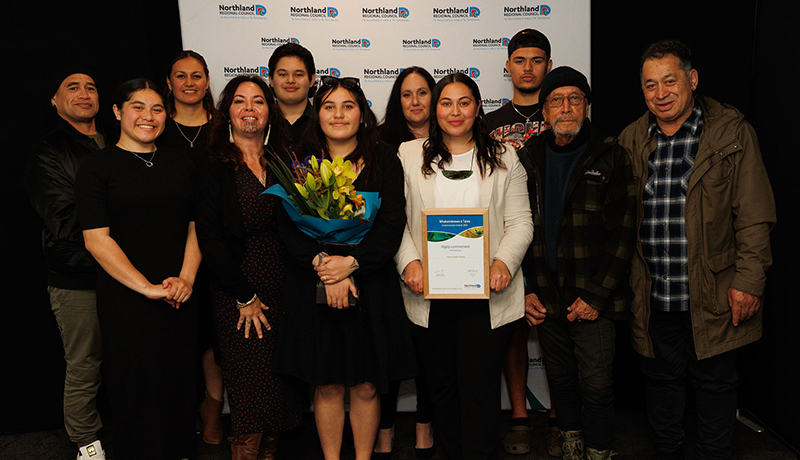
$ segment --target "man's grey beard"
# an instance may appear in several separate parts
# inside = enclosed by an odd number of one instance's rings
[[[580,121],[575,129],[570,131],[562,131],[556,128],[555,124],[550,126],[554,134],[564,136],[577,136],[582,128],[583,123],[584,122]],[[556,123],[560,120],[556,119],[555,121]]]

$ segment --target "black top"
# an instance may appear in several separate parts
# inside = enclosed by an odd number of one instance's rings
[[[150,160],[152,154],[136,154],[113,146],[88,156],[79,171],[76,182],[76,198],[78,219],[83,230],[109,227],[111,236],[136,268],[152,283],[156,284],[171,276],[178,276],[182,265],[189,222],[194,220],[194,168],[190,160],[182,151],[159,148],[152,158],[153,167],[148,167],[142,158]]]
[[[63,119],[59,119],[57,128],[45,135],[34,147],[26,162],[24,173],[24,185],[32,205],[44,222],[42,233],[42,241],[48,273],[48,285],[64,289],[94,289],[96,264],[94,259],[86,249],[75,211],[75,181],[77,170],[86,157],[101,149],[94,139],[81,133]]]
[[[156,146],[172,149],[176,149],[184,151],[196,164],[199,159],[205,159],[207,156],[207,147],[209,139],[211,123],[209,122],[200,126],[186,126],[178,123],[173,120],[168,118],[165,124],[165,129],[156,141]]]
[[[306,128],[313,114],[314,109],[311,103],[307,102],[305,109],[303,113],[294,123],[290,125],[289,129],[289,133],[291,138],[294,145],[298,145],[302,139],[302,135]]]

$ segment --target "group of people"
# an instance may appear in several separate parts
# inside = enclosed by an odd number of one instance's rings
[[[41,219],[51,305],[63,337],[67,369],[64,394],[64,424],[81,460],[106,458],[97,434],[103,425],[94,402],[102,376],[114,415],[113,447],[115,458],[191,459],[195,450],[195,368],[199,356],[206,386],[200,407],[205,443],[220,444],[224,438],[220,417],[226,389],[231,412],[230,441],[233,459],[275,459],[281,434],[299,426],[310,401],[324,458],[339,459],[348,406],[356,460],[391,458],[400,381],[416,379],[416,458],[492,459],[501,443],[509,454],[530,451],[531,429],[526,407],[528,335],[537,326],[553,407],[547,434],[549,454],[566,459],[608,459],[612,455],[614,410],[612,376],[617,320],[628,319],[647,382],[647,407],[657,459],[682,458],[685,382],[688,375],[697,399],[698,458],[730,458],[736,407],[736,349],[759,338],[765,273],[770,264],[769,232],[776,220],[774,202],[754,131],[737,110],[696,93],[698,77],[685,44],[667,39],[651,45],[641,57],[641,85],[649,111],[616,139],[599,131],[587,118],[593,93],[584,74],[570,67],[553,67],[550,42],[541,32],[526,28],[509,40],[507,67],[515,93],[508,104],[486,115],[477,83],[459,72],[435,81],[423,67],[404,68],[393,85],[382,123],[374,115],[356,77],[317,79],[312,53],[296,43],[279,46],[269,60],[270,80],[243,74],[228,81],[215,105],[204,57],[183,50],[167,65],[165,92],[148,79],[131,79],[116,89],[112,108],[120,129],[119,139],[105,139],[95,124],[99,101],[92,71],[74,63],[52,74],[52,103],[61,121],[36,145],[26,164],[25,186]],[[310,156],[351,161],[357,191],[378,193],[382,202],[364,239],[352,246],[317,241],[293,224],[279,198],[262,193],[278,181],[267,164],[272,157],[290,163]],[[488,208],[490,299],[425,299],[423,208]],[[511,430],[501,434],[500,383],[504,371],[512,404]]]

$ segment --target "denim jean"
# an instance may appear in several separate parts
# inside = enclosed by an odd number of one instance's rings
[[[102,360],[102,346],[100,330],[96,307],[96,296],[94,290],[78,290],[57,288],[50,286],[48,290],[52,309],[60,331],[65,353],[66,369],[63,400],[64,424],[71,441],[80,447],[91,443],[98,439],[97,435],[102,426],[101,419],[96,407],[96,398],[101,382],[100,368]]]
[[[649,330],[656,358],[641,358],[642,369],[647,379],[647,404],[648,416],[653,432],[652,436],[658,458],[682,458],[682,448],[685,438],[683,424],[686,395],[687,378],[694,389],[697,415],[698,437],[696,452],[696,459],[730,459],[732,438],[736,422],[738,372],[736,366],[737,354],[735,350],[701,360],[697,359],[694,345],[690,312],[669,312],[651,311]]]
[[[539,341],[542,349],[547,377],[560,429],[564,431],[584,430],[585,446],[600,450],[609,449],[613,440],[614,404],[612,369],[615,350],[615,323],[611,320],[600,316],[594,321],[569,322],[564,314],[558,319],[547,318],[537,329]]]

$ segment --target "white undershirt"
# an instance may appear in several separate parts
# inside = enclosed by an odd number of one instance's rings
[[[440,171],[435,160],[433,166],[436,173],[435,179],[436,203],[436,208],[477,208],[479,204],[479,187],[478,183],[479,171],[477,163],[474,159],[474,149],[465,153],[451,156],[451,162],[443,167],[446,170],[469,170],[472,166],[473,173],[469,178],[458,180],[447,179]]]

